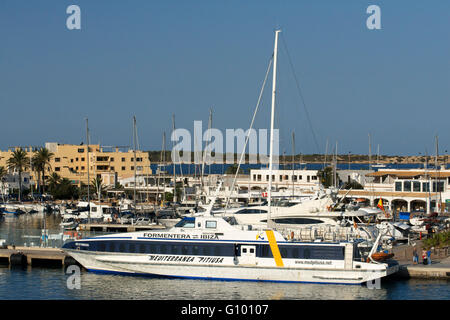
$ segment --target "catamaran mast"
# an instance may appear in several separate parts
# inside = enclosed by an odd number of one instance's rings
[[[277,60],[278,36],[281,30],[275,30],[275,37],[273,61],[273,79],[272,92],[271,115],[270,139],[270,145],[269,168],[269,177],[268,200],[268,217],[267,222],[269,229],[273,224],[271,220],[271,201],[272,181],[273,159],[273,153],[274,135],[273,130],[274,132],[275,95],[276,95],[276,80]]]

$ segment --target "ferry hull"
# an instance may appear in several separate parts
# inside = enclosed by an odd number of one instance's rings
[[[76,259],[83,267],[92,272],[107,273],[114,273],[134,275],[144,275],[161,277],[215,280],[259,281],[305,283],[344,284],[358,285],[381,278],[398,271],[398,266],[394,266],[379,270],[362,270],[326,269],[320,270],[312,268],[276,267],[272,267],[252,265],[202,265],[159,263],[152,263],[148,261],[148,255],[132,256],[119,256],[99,254],[92,252],[85,252],[74,250],[67,252]]]

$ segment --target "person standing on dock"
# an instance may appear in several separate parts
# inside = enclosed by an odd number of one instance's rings
[[[427,265],[427,252],[425,248],[423,248],[422,251],[422,256],[423,264],[426,265]]]
[[[431,265],[431,249],[428,249],[427,252],[427,264],[430,265]]]
[[[413,253],[413,264],[418,264],[419,260],[418,259],[418,253],[416,248],[414,248]]]

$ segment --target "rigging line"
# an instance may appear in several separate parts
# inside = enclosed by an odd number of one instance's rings
[[[318,154],[320,152],[319,149],[320,149],[317,140],[312,124],[307,107],[305,101],[304,97],[300,88],[299,82],[295,73],[295,70],[285,41],[283,34],[281,38],[286,51],[288,58],[289,63],[291,67],[291,70],[293,74],[296,85],[298,92],[303,104],[308,123],[310,127],[317,150]]]
[[[245,154],[245,152],[249,138],[251,130],[253,127],[257,112],[259,108],[262,96],[267,79],[272,65],[273,59],[273,53],[270,59],[269,64],[269,65],[267,69],[265,77],[263,82],[255,109],[250,126],[249,130],[247,131],[247,135],[243,149],[240,158],[236,172],[232,183],[232,187],[231,187],[227,197],[225,208],[225,213],[228,207],[231,194],[234,189],[237,178],[242,161]],[[250,192],[250,190],[247,191]]]

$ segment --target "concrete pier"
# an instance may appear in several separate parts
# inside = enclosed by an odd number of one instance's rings
[[[421,257],[423,245],[422,241],[418,240],[412,245],[403,245],[395,246],[390,252],[394,253],[394,259],[398,261],[400,265],[400,269],[396,276],[403,278],[441,279],[450,279],[450,247],[440,248],[435,248],[431,249],[431,255],[432,265],[424,265]],[[415,247],[419,256],[419,264],[413,264],[413,251]]]
[[[400,266],[400,270],[397,275],[404,278],[411,278],[434,279],[446,279],[450,280],[450,257],[439,261],[432,261],[431,265],[415,264],[415,265],[411,262]]]
[[[0,250],[0,261],[5,264],[14,265],[19,265],[26,266],[24,265],[37,266],[65,266],[75,264],[75,261],[68,255],[60,249],[56,248],[28,247],[21,247],[7,246],[9,247]]]

